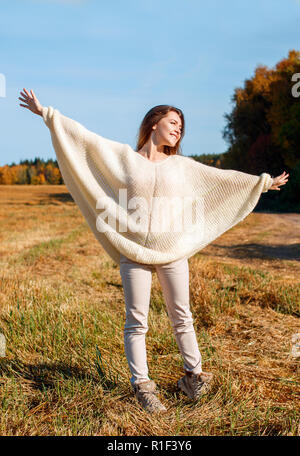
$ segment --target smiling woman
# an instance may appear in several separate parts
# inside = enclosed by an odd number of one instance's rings
[[[184,115],[180,109],[169,105],[158,105],[148,111],[143,120],[139,129],[138,139],[136,148],[137,148],[138,153],[152,161],[163,159],[165,155],[176,155],[180,149],[180,143],[184,135],[185,127]],[[157,148],[158,143],[162,143],[163,144]]]
[[[130,382],[138,400],[144,409],[150,412],[167,411],[157,396],[156,383],[149,378],[146,353],[145,336],[148,330],[147,323],[150,299],[152,272],[156,272],[161,286],[176,340],[183,359],[185,375],[178,380],[178,388],[194,401],[210,390],[213,375],[202,371],[202,360],[195,334],[189,300],[189,258],[246,217],[255,207],[262,193],[285,183],[288,177],[283,175],[273,180],[267,172],[258,176],[234,170],[224,170],[205,165],[178,153],[185,126],[184,117],[180,109],[166,105],[155,106],[145,116],[140,126],[136,152],[129,145],[107,139],[87,129],[79,123],[63,115],[56,108],[42,106],[33,92],[25,89],[21,99],[22,106],[41,116],[50,130],[52,142],[63,178],[67,187],[94,234],[105,250],[120,267],[126,310],[126,319],[124,329],[124,341],[125,353],[132,376]],[[104,216],[98,217],[97,211],[103,199],[110,202]],[[142,200],[139,211],[129,212]],[[178,228],[178,220],[183,221]]]

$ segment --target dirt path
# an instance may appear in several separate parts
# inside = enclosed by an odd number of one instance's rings
[[[280,214],[268,213],[252,213],[245,220],[234,227],[201,251],[201,253],[226,262],[241,264],[266,270],[275,272],[283,278],[294,283],[299,283],[300,273],[300,214],[294,213],[284,213]]]
[[[299,229],[299,236],[300,234],[300,214],[296,213],[287,213],[285,214],[279,214],[281,215],[285,218],[284,219],[288,220],[297,225],[298,225]]]

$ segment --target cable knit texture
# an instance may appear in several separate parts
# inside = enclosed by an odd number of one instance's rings
[[[146,264],[159,264],[168,263],[185,257],[189,258],[246,217],[255,207],[262,193],[267,191],[272,185],[272,177],[265,172],[258,176],[234,170],[225,170],[202,164],[189,157],[178,155],[172,155],[159,162],[151,162],[132,149],[129,145],[110,140],[88,130],[78,122],[63,115],[56,109],[50,106],[42,109],[43,118],[50,131],[52,140],[60,170],[67,188],[99,242],[105,250],[116,263],[120,265],[120,253],[134,261]]]

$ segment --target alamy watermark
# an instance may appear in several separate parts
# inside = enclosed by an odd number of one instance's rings
[[[296,333],[292,335],[292,346],[291,353],[292,357],[299,359],[300,359],[300,333]]]
[[[97,216],[96,225],[98,232],[115,232],[119,223],[118,232],[129,232],[134,233],[138,232],[151,233],[175,233],[196,234],[198,239],[203,236],[204,230],[204,199],[201,197],[194,197],[188,196],[152,197],[149,201],[144,197],[135,196],[129,199],[127,197],[127,188],[119,189],[118,202],[107,196],[99,197],[96,204],[96,209],[105,209]]]
[[[4,334],[0,333],[0,358],[6,356],[6,340]]]
[[[0,73],[0,97],[6,97],[6,79],[4,75],[5,74]]]
[[[293,85],[291,91],[293,97],[300,97],[300,73],[294,73],[292,76],[291,80],[294,82],[295,82],[297,83]],[[297,80],[299,82],[296,82]]]

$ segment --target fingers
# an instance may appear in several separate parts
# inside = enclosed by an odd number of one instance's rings
[[[24,94],[21,92],[20,93],[23,98],[25,102],[26,101],[28,100],[28,97]]]
[[[23,89],[29,98],[32,98],[28,92],[24,87]]]
[[[284,179],[280,179],[280,181],[279,181],[281,185],[283,185],[288,182],[288,179],[286,178],[282,178]]]
[[[21,97],[18,99],[24,103],[28,103],[26,104],[21,104],[20,102],[20,106],[24,107],[30,110],[35,113],[39,113],[36,111],[40,111],[39,106],[40,108],[40,104],[34,93],[34,92],[31,88],[31,91],[30,89],[31,95],[29,93],[24,87],[22,92],[21,90],[20,93]]]
[[[31,92],[33,98],[36,103],[37,101],[37,99],[32,89]]]
[[[275,183],[277,184],[281,184],[281,185],[287,182],[288,180],[288,178],[289,174],[288,174],[284,171],[283,173],[276,178],[275,179]]]
[[[281,175],[278,176],[278,178],[284,177],[285,179],[289,174],[284,171]]]
[[[288,181],[281,182],[283,181],[278,181],[276,184],[277,187],[285,185],[287,182]]]
[[[278,187],[285,185],[288,181],[288,177],[289,175],[285,170],[282,174],[274,178],[273,179],[273,184],[271,188],[272,190],[276,190],[278,191],[282,190]]]
[[[33,90],[32,89],[30,90],[31,94],[30,96],[29,92],[24,88],[23,89],[25,93],[24,93],[21,91],[20,93],[22,97],[24,97],[25,100],[22,101],[27,101],[27,99],[28,99],[32,100],[37,101],[37,98]]]
[[[26,94],[21,91],[20,93],[21,95],[24,99],[24,101],[29,102],[27,101],[32,100],[32,98],[27,96]]]
[[[27,102],[27,100],[23,98],[19,97],[18,99],[24,102]]]
[[[283,185],[287,183],[287,179],[285,180],[279,180],[276,185]]]

